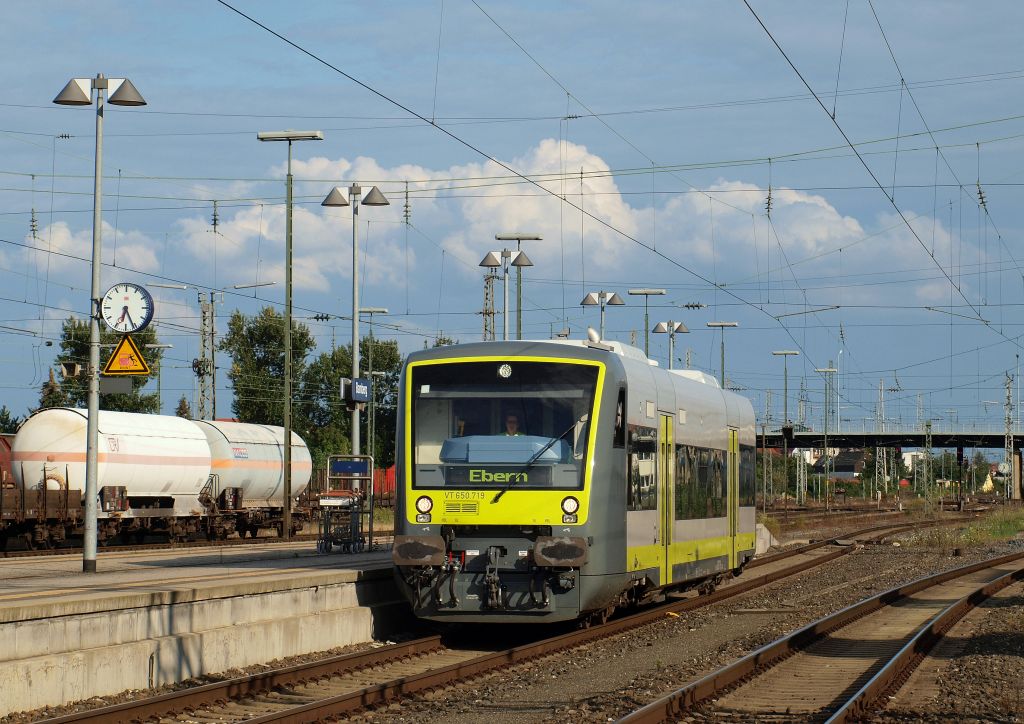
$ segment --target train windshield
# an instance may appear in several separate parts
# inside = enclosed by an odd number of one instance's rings
[[[513,483],[518,488],[581,489],[598,374],[596,365],[548,362],[497,361],[417,365],[411,368],[411,386],[413,487],[419,488],[453,487],[497,490]]]

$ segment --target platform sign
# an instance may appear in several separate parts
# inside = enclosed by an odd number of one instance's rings
[[[102,374],[107,376],[122,375],[149,375],[151,371],[134,341],[130,335],[125,335],[117,346],[103,369]]]
[[[366,477],[369,475],[370,462],[369,458],[359,459],[346,459],[339,457],[332,457],[329,462],[330,476],[340,476],[353,477],[351,476]]]
[[[359,403],[367,403],[370,399],[370,380],[365,378],[356,378],[352,380],[351,393],[351,401]]]

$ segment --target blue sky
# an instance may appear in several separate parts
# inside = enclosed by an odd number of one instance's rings
[[[295,316],[351,314],[351,217],[346,209],[324,211],[318,204],[333,185],[378,184],[393,204],[360,213],[362,304],[392,311],[376,332],[411,352],[441,333],[468,342],[481,338],[482,274],[477,264],[502,232],[539,232],[545,239],[525,246],[535,265],[524,274],[524,336],[544,339],[565,326],[579,337],[598,315],[578,304],[587,291],[665,286],[669,294],[651,301],[651,321],[683,320],[692,332],[675,340],[679,363],[718,373],[718,338],[706,321],[738,321],[727,340],[728,376],[763,416],[768,389],[775,419],[781,415],[782,365],[771,350],[800,350],[790,361],[790,417],[797,417],[799,387],[805,385],[809,423],[820,425],[823,379],[814,368],[839,364],[842,418],[858,429],[874,417],[881,380],[891,421],[915,422],[919,398],[927,416],[971,424],[1001,426],[1004,372],[1017,370],[1024,291],[1021,205],[1024,60],[1019,42],[1024,9],[1016,2],[788,2],[750,1],[753,8],[824,106],[824,110],[743,2],[552,3],[451,0],[412,3],[234,2],[234,7],[379,93],[375,94],[217,2],[13,2],[0,37],[13,62],[1,110],[0,332],[3,336],[1,400],[19,415],[34,405],[52,359],[61,319],[88,311],[94,111],[51,104],[69,77],[128,76],[149,102],[144,109],[107,108],[104,141],[104,286],[120,281],[188,284],[184,291],[155,288],[158,333],[168,344],[162,387],[164,410],[196,392],[190,363],[198,354],[196,291],[225,290],[216,319],[282,302],[285,147],[256,141],[259,130],[320,129],[326,140],[295,145]],[[608,338],[643,341],[643,301],[607,310]],[[321,349],[350,342],[348,320],[308,321]],[[218,379],[218,414],[228,415],[231,394],[223,368]],[[651,335],[651,356],[666,364],[667,339]],[[232,285],[277,280],[276,286],[236,293]],[[209,226],[214,199],[220,212],[217,233]],[[407,188],[411,223],[402,218]]]

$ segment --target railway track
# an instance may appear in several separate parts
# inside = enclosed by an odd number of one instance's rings
[[[855,720],[869,714],[883,698],[897,689],[937,641],[968,611],[1007,586],[1024,579],[1024,553],[1014,553],[927,577],[874,596],[812,623],[622,718],[623,724],[644,724],[675,720],[688,714],[698,720],[719,721],[810,721],[841,722]]]
[[[433,636],[363,652],[229,680],[146,699],[68,715],[48,722],[195,721],[307,722],[342,715],[462,681],[504,667],[556,653],[663,619],[666,615],[696,609],[743,594],[836,559],[855,550],[855,546],[829,547],[830,541],[822,541],[764,558],[753,566],[758,574],[745,576],[707,595],[669,599],[663,604],[632,615],[516,647],[485,651],[471,646],[446,646],[440,637]],[[878,536],[894,526],[878,526],[851,533],[849,537]]]

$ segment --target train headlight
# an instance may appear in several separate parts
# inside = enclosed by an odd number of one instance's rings
[[[579,509],[579,502],[575,497],[569,496],[562,500],[561,505],[563,512],[569,515],[575,514]]]
[[[422,496],[416,499],[415,506],[417,511],[424,514],[428,513],[432,510],[433,504],[432,499],[427,496]]]

